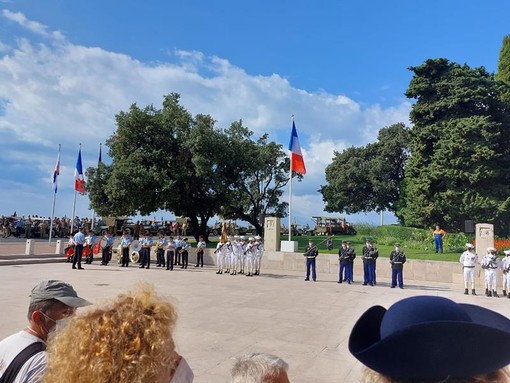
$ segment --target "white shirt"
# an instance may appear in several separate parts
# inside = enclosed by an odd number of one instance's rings
[[[41,341],[41,339],[25,331],[21,331],[3,339],[0,343],[0,375],[1,377],[9,365],[20,352],[28,346],[38,341]],[[25,362],[13,383],[33,383],[40,382],[40,377],[46,372],[46,352],[44,351],[36,354]]]
[[[472,267],[475,266],[478,262],[478,257],[476,253],[469,251],[464,251],[461,255],[459,262],[464,266]]]

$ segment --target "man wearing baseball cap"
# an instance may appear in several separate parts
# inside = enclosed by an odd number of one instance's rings
[[[66,319],[73,315],[78,307],[92,305],[86,300],[79,297],[72,286],[64,282],[56,280],[49,280],[38,283],[31,291],[28,313],[28,326],[23,330],[6,338],[0,342],[0,378],[7,382],[39,382],[46,368],[46,355],[45,348],[48,335],[63,325]]]

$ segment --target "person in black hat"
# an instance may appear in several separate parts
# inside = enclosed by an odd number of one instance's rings
[[[79,296],[72,286],[64,282],[56,280],[48,280],[39,283],[31,290],[28,312],[29,325],[23,330],[6,338],[0,342],[0,377],[2,381],[25,382],[34,382],[39,381],[39,376],[46,370],[46,356],[45,347],[49,334],[62,326],[66,319],[73,315],[77,308],[92,304]]]
[[[366,243],[362,250],[363,258],[363,262],[364,280],[363,285],[367,285],[374,286],[375,282],[375,268],[376,260],[379,256],[377,248],[373,246],[373,241],[367,238]]]
[[[368,368],[364,372],[364,382],[394,383],[429,382],[468,383],[509,382],[510,372],[505,368],[510,362],[510,320],[504,316],[485,308],[469,304],[458,304],[446,298],[434,296],[416,296],[398,301],[388,309],[378,305],[370,308],[358,319],[351,332],[348,347],[352,355]],[[476,348],[484,352],[477,353]]]
[[[390,253],[390,261],[392,269],[392,275],[391,288],[395,288],[398,282],[399,288],[403,289],[403,265],[406,261],[405,253],[401,249],[399,243],[396,242],[394,250]]]

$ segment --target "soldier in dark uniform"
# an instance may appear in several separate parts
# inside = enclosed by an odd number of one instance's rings
[[[342,241],[342,246],[339,251],[339,260],[340,264],[339,277],[338,283],[342,283],[343,280],[350,284],[352,283],[353,279],[353,262],[356,256],[354,249],[350,247],[350,243],[347,241]]]
[[[392,266],[392,277],[391,288],[395,288],[398,282],[399,288],[403,289],[403,265],[406,261],[406,257],[404,252],[400,248],[400,244],[396,243],[394,251],[391,252],[390,257],[390,262]]]
[[[363,247],[362,252],[364,279],[363,285],[369,284],[374,287],[375,281],[375,264],[376,260],[379,256],[377,248],[374,247],[371,239],[366,239],[366,245]]]
[[[309,281],[310,275],[310,270],[311,268],[313,282],[314,281],[316,281],[316,257],[319,255],[317,246],[314,246],[312,238],[311,240],[310,238],[308,246],[306,247],[304,255],[306,259],[306,276],[305,281]]]

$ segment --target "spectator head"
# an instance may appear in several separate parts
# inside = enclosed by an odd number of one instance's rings
[[[92,308],[82,315],[75,316],[65,328],[49,340],[48,347],[48,370],[44,382],[79,382],[83,383],[130,382],[171,382],[171,377],[179,362],[180,358],[176,352],[172,334],[177,315],[173,305],[165,299],[157,295],[152,287],[143,284],[133,291],[120,295],[109,303]]]
[[[370,369],[366,371],[364,382],[431,382],[507,382],[510,376],[503,368],[510,363],[510,320],[494,311],[470,304],[458,304],[448,299],[435,296],[417,296],[404,299],[394,304],[387,310],[381,306],[373,306],[360,317],[354,326],[349,339],[349,349],[353,356]],[[476,350],[485,350],[481,354]]]
[[[288,364],[283,360],[277,356],[263,353],[251,353],[236,359],[231,370],[231,383],[289,383],[287,372],[288,370]]]
[[[41,339],[46,340],[48,336],[57,326],[63,320],[73,315],[77,308],[92,304],[84,299],[79,297],[72,286],[64,282],[56,280],[47,280],[39,283],[32,290],[30,296],[30,301],[27,316],[30,324],[29,328],[36,333]]]

